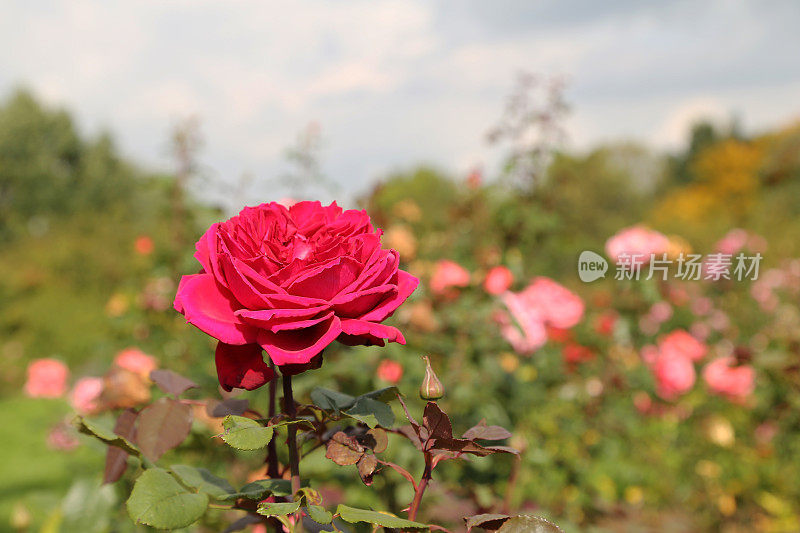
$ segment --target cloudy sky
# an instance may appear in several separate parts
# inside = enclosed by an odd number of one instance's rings
[[[155,168],[168,168],[167,141],[173,123],[192,114],[200,118],[205,145],[200,158],[214,177],[233,183],[246,173],[257,178],[248,202],[268,196],[264,181],[284,171],[284,149],[310,121],[320,125],[324,142],[321,161],[325,173],[349,194],[363,190],[387,171],[426,161],[458,173],[497,158],[485,142],[485,133],[496,121],[519,70],[567,77],[572,111],[567,125],[570,143],[579,149],[604,141],[632,137],[660,148],[676,147],[690,122],[699,116],[727,117],[735,113],[747,129],[756,130],[800,117],[800,2],[793,0],[683,2],[507,0],[416,1],[412,0],[303,1],[109,0],[14,0],[4,5],[0,19],[0,96],[26,85],[47,102],[70,108],[87,134],[110,128],[125,152]]]

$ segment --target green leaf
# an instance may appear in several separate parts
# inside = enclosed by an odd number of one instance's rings
[[[126,439],[115,434],[112,429],[103,426],[97,423],[79,416],[76,422],[79,432],[96,438],[111,446],[117,447],[125,451],[130,454],[138,456],[140,452],[136,446]]]
[[[197,468],[186,465],[173,465],[169,468],[178,478],[183,484],[200,492],[207,494],[212,498],[218,500],[225,500],[236,493],[235,489],[230,485],[228,481],[212,474],[206,468]]]
[[[356,399],[356,403],[343,413],[348,416],[364,423],[371,428],[375,428],[376,426],[389,427],[394,423],[394,414],[390,406],[385,403],[363,396]]]
[[[292,494],[291,485],[290,480],[278,479],[262,479],[249,483],[244,486],[236,493],[225,498],[225,500],[233,500],[239,498],[243,498],[255,500],[260,500],[264,498],[268,495],[279,496],[288,496]]]
[[[477,527],[491,531],[494,531],[500,528],[505,522],[511,518],[509,515],[503,514],[480,514],[467,517],[464,518],[466,527],[468,532]]]
[[[333,515],[323,507],[318,505],[308,505],[306,508],[309,517],[316,522],[322,524],[330,524],[333,519]]]
[[[257,450],[266,447],[273,436],[273,428],[261,426],[257,421],[244,417],[232,415],[227,415],[223,422],[223,426],[225,430],[220,436],[226,443],[235,448],[242,450]]]
[[[176,481],[166,470],[159,468],[153,468],[145,471],[135,482],[132,493],[127,501],[127,507],[130,517],[136,522],[162,529],[175,529],[185,527],[195,522],[204,514],[208,504],[208,495],[191,493]]]
[[[318,407],[327,411],[333,411],[337,417],[340,411],[344,410],[354,405],[356,398],[352,396],[332,390],[321,388],[317,388],[312,391],[310,396],[313,403]]]
[[[387,528],[396,528],[403,529],[407,528],[416,529],[428,529],[428,525],[400,518],[394,515],[388,513],[354,508],[341,504],[337,508],[337,514],[345,521],[350,523],[363,522],[374,524]]]
[[[528,515],[521,515],[512,518],[505,522],[502,527],[498,530],[498,533],[563,533],[563,530],[558,527],[554,524],[542,518]]]
[[[382,402],[387,403],[393,400],[396,400],[398,395],[400,393],[399,389],[395,386],[388,387],[369,392],[359,397],[362,398],[364,397],[376,400]]]
[[[298,501],[286,502],[265,502],[258,505],[257,513],[266,516],[284,516],[292,514],[299,510],[301,503],[298,499]]]

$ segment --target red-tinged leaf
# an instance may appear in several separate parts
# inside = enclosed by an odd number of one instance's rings
[[[223,418],[229,415],[242,416],[249,406],[249,401],[246,399],[236,399],[230,398],[214,404],[207,404],[207,414],[212,417],[217,418]]]
[[[150,374],[150,378],[163,392],[177,396],[189,389],[199,387],[196,383],[189,379],[169,370],[153,370]]]
[[[479,527],[486,530],[493,531],[499,529],[505,522],[511,518],[509,515],[501,514],[482,514],[466,517],[464,517],[465,524],[469,533],[474,527]]]
[[[356,439],[347,435],[343,432],[339,431],[331,437],[327,445],[326,457],[341,466],[354,465],[361,459],[364,454],[364,448],[358,443]]]
[[[358,461],[357,466],[359,474],[364,484],[368,486],[372,484],[374,474],[377,468],[378,463],[376,457],[371,454],[364,454],[362,458]]]
[[[107,449],[103,483],[113,483],[119,480],[125,472],[127,467],[127,461],[129,454],[125,451],[115,446],[111,446]],[[138,413],[133,409],[127,409],[120,413],[113,429],[114,433],[126,439],[131,442],[135,442],[135,424]]]
[[[485,449],[491,451],[495,453],[506,453],[510,454],[519,455],[520,453],[519,451],[513,448],[505,446],[486,446]]]
[[[155,462],[165,453],[181,444],[188,435],[191,428],[192,412],[190,406],[169,398],[161,398],[144,409],[139,413],[136,430],[137,442],[142,452],[150,461]]]
[[[494,425],[492,426],[487,426],[485,420],[481,420],[477,425],[467,430],[463,435],[463,439],[474,440],[478,439],[485,440],[503,440],[511,437],[511,433],[503,427]]]
[[[418,450],[422,450],[422,445],[419,437],[416,433],[413,427],[409,425],[410,426],[403,426],[397,429],[397,431],[411,441]]]
[[[429,431],[430,438],[443,439],[452,439],[452,426],[448,416],[441,410],[435,402],[427,402],[423,415],[424,427]]]
[[[385,430],[378,428],[368,430],[365,437],[367,441],[365,444],[372,449],[374,453],[382,453],[388,448],[388,436]]]

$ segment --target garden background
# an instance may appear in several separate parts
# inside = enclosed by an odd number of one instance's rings
[[[201,385],[202,393],[223,398],[215,379],[212,342],[171,308],[179,277],[195,271],[194,242],[211,223],[228,217],[248,198],[246,185],[254,179],[276,194],[259,194],[257,201],[343,197],[342,206],[364,208],[384,233],[384,243],[400,252],[403,268],[423,280],[420,287],[390,321],[404,332],[408,345],[382,348],[333,346],[325,352],[325,365],[296,379],[296,396],[304,399],[315,386],[360,393],[396,383],[417,410],[423,403],[415,397],[425,369],[420,357],[428,354],[448,393],[442,402],[458,427],[467,428],[484,418],[512,430],[510,443],[522,451],[520,462],[504,457],[442,465],[425,517],[446,524],[459,524],[463,516],[493,510],[529,510],[552,519],[567,531],[800,531],[800,157],[800,123],[789,113],[770,128],[744,128],[735,118],[692,122],[675,149],[654,148],[636,137],[577,149],[564,142],[571,102],[559,77],[509,74],[511,92],[488,139],[500,150],[503,164],[460,171],[413,161],[381,174],[363,191],[341,193],[325,171],[324,128],[305,127],[295,142],[286,131],[285,174],[223,182],[204,168],[204,120],[184,119],[162,135],[171,163],[163,172],[122,152],[112,134],[86,134],[69,111],[24,88],[7,92],[0,104],[0,423],[0,531],[93,532],[141,530],[124,513],[125,486],[101,485],[105,449],[75,431],[69,389],[50,399],[25,390],[29,364],[40,358],[55,358],[69,367],[68,389],[82,376],[106,376],[121,352],[134,348],[152,357],[158,367],[182,373]],[[605,279],[583,284],[577,276],[577,256],[585,249],[605,255],[607,239],[632,226],[649,226],[669,238],[670,254],[715,252],[736,240],[736,249],[763,255],[758,281],[615,281],[613,263]],[[506,266],[514,278],[509,289],[519,293],[538,275],[553,279],[578,295],[586,307],[575,327],[549,330],[545,345],[528,351],[509,341],[507,303],[485,285],[486,275],[496,266]],[[664,394],[647,353],[676,329],[689,332],[707,348],[692,385],[675,395]],[[324,479],[325,499],[343,498],[400,512],[410,494],[391,476],[377,477],[373,491],[366,490],[321,455],[308,457],[304,470]],[[217,422],[198,413],[190,440],[173,453],[176,461],[219,469],[225,448],[212,438]],[[754,370],[754,390],[726,395],[709,384],[702,369],[720,356]],[[244,482],[264,459],[241,453],[232,477]],[[444,260],[464,268],[450,284],[432,284]],[[150,396],[150,387],[136,382],[119,394]],[[255,405],[266,402],[263,391],[240,393]],[[213,518],[192,531],[218,531]],[[397,446],[397,461],[418,461]]]

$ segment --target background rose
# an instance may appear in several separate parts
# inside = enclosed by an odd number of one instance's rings
[[[24,388],[26,394],[31,397],[56,398],[63,396],[67,388],[67,382],[69,371],[66,365],[62,362],[58,360],[48,358],[44,358],[33,361],[28,367],[27,372],[27,379]]]
[[[509,289],[513,282],[513,275],[507,267],[503,266],[496,266],[488,272],[484,281],[484,288],[487,293],[494,295],[500,294]]]
[[[346,344],[384,345],[385,341],[405,343],[404,337],[396,328],[382,324],[416,288],[419,280],[400,269],[397,251],[381,249],[380,231],[374,229],[365,211],[343,210],[334,203],[327,207],[315,202],[299,202],[288,208],[274,202],[246,208],[230,220],[212,225],[197,243],[195,256],[204,268],[199,274],[182,276],[174,306],[192,324],[220,341],[216,351],[217,374],[224,388],[240,387],[251,390],[265,384],[274,375],[261,356],[262,347],[277,366],[310,364],[334,339]]]
[[[681,329],[673,331],[661,339],[659,343],[659,351],[672,353],[678,356],[683,356],[695,362],[700,360],[705,356],[708,351],[708,347],[689,333]]]
[[[703,370],[703,377],[710,389],[714,392],[725,396],[732,400],[740,401],[751,395],[755,387],[755,371],[751,366],[747,365],[736,366],[736,359],[732,357],[721,357],[710,362]]]

